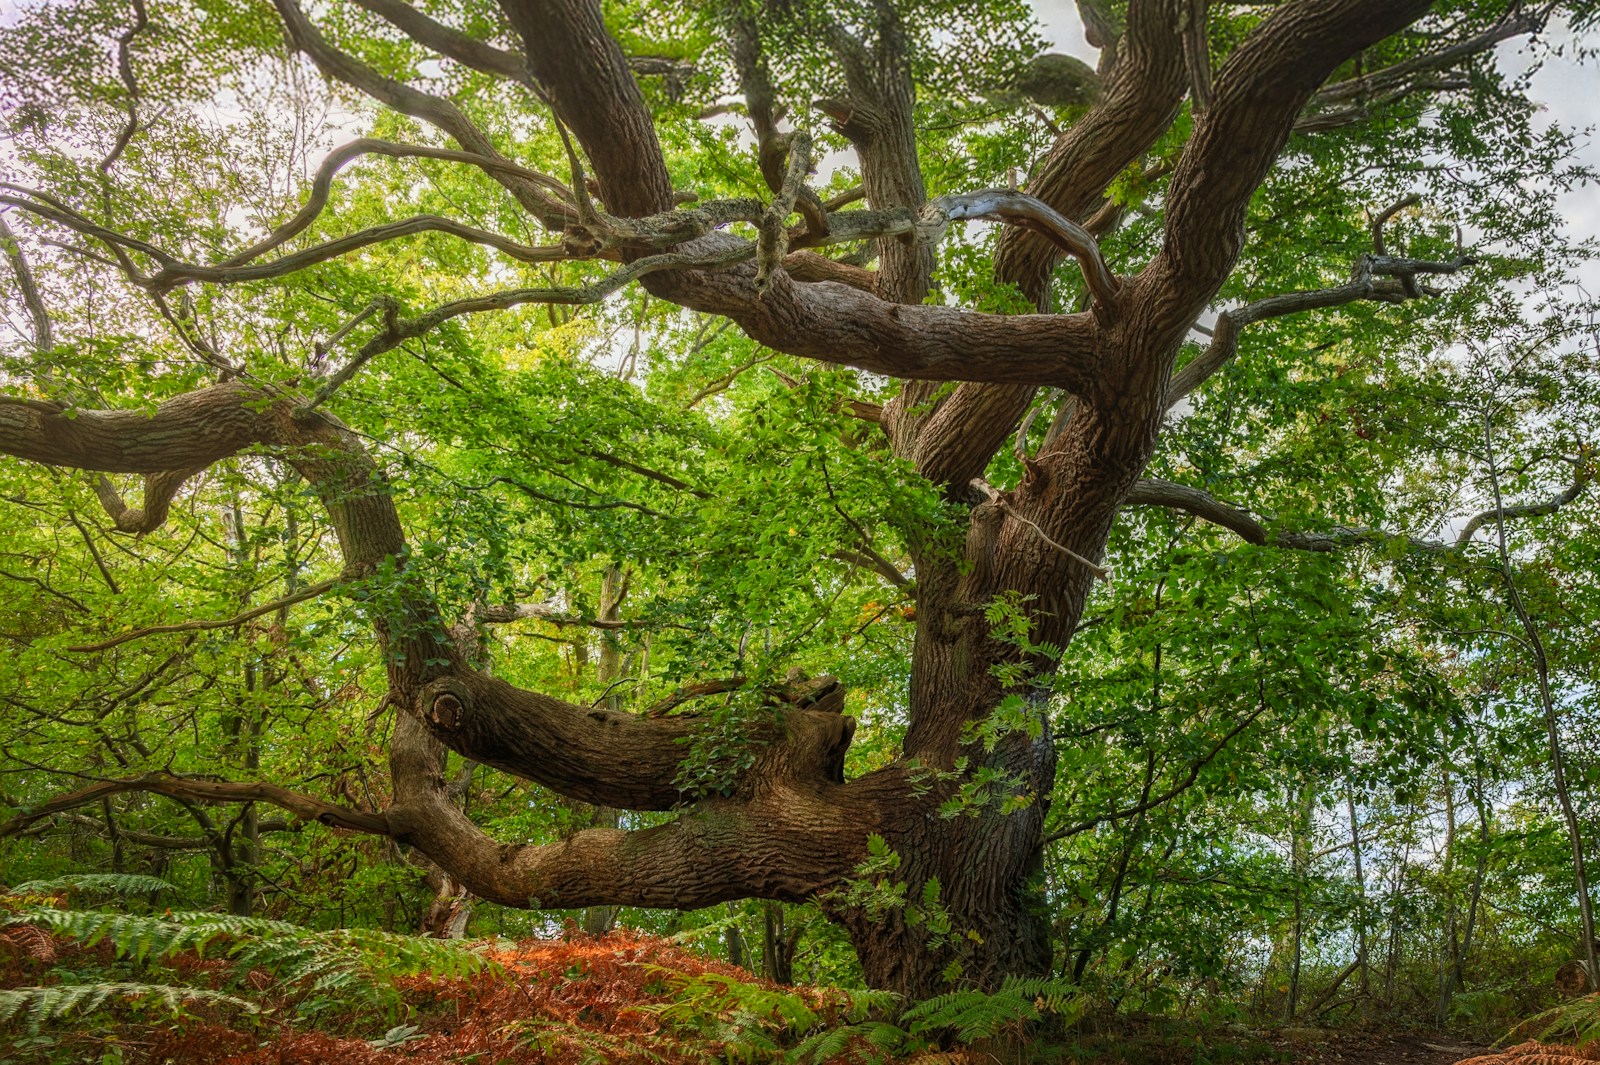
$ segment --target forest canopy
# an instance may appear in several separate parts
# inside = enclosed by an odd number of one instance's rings
[[[538,929],[552,912],[594,927],[710,928],[737,962],[756,952],[768,977],[851,979],[913,997],[1052,974],[1152,1008],[1251,989],[1293,1018],[1304,966],[1326,965],[1348,991],[1445,1021],[1454,996],[1538,964],[1593,957],[1583,849],[1595,839],[1596,728],[1596,307],[1578,282],[1597,248],[1563,224],[1559,197],[1590,184],[1584,137],[1539,115],[1528,65],[1585,58],[1596,6],[1466,0],[1082,1],[1087,60],[1052,52],[1021,1],[788,0],[765,2],[88,0],[20,8],[0,32],[0,280],[8,329],[0,339],[0,859],[10,880],[98,869],[164,875],[205,904],[329,924],[429,927]]]

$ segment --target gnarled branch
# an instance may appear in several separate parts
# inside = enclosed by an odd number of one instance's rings
[[[329,43],[293,0],[273,0],[295,48],[309,56],[322,72],[403,113],[422,119],[454,138],[468,152],[487,159],[501,159],[490,138],[467,118],[453,102],[423,92],[381,74]],[[551,194],[542,182],[531,181],[502,170],[490,171],[523,207],[548,226],[557,228],[576,218],[571,204]]]
[[[1113,304],[1121,286],[1105,262],[1097,242],[1089,232],[1038,198],[1015,190],[988,189],[975,192],[941,197],[931,202],[923,212],[924,219],[937,223],[941,215],[945,220],[970,219],[986,219],[1008,223],[1039,233],[1074,257],[1082,268],[1086,284],[1096,300],[1106,305]]]
[[[173,499],[182,486],[199,469],[175,469],[144,475],[143,502],[141,507],[129,507],[108,478],[102,475],[94,480],[94,492],[118,531],[140,535],[153,531],[165,523]]]

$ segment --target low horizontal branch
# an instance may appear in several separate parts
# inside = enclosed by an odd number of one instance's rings
[[[150,773],[138,777],[101,781],[28,808],[0,826],[0,839],[14,836],[42,819],[98,802],[113,795],[135,792],[157,794],[176,799],[205,802],[262,802],[282,808],[307,821],[314,821],[328,826],[381,835],[392,834],[386,816],[347,809],[277,785],[263,782],[230,782],[181,777],[165,773]]]
[[[1250,511],[1225,502],[1204,490],[1157,478],[1139,480],[1124,501],[1124,506],[1157,506],[1188,513],[1230,531],[1252,544],[1316,552],[1327,552],[1365,544],[1403,542],[1410,551],[1432,554],[1463,551],[1483,525],[1499,520],[1511,520],[1548,515],[1579,498],[1593,477],[1586,456],[1580,456],[1572,485],[1547,499],[1483,511],[1470,517],[1452,540],[1415,537],[1364,527],[1335,527],[1321,532],[1276,528]]]
[[[166,850],[203,850],[216,845],[216,840],[199,836],[167,836],[131,829],[119,824],[115,827],[116,836],[135,845]],[[110,835],[104,820],[70,812],[56,815],[61,821],[68,822],[104,835]],[[296,832],[304,822],[298,821],[292,822],[281,820],[261,820],[256,826],[259,833]]]

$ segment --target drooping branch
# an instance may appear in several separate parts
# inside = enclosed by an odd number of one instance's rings
[[[1032,530],[1045,545],[1071,559],[1091,572],[1101,580],[1109,579],[1111,572],[1075,551],[1055,541],[1036,523],[1021,513],[1009,503],[1004,494],[980,479],[974,479],[971,483],[972,487],[980,491],[988,500],[990,504]]]
[[[51,319],[42,299],[29,263],[19,243],[2,214],[0,214],[0,245],[4,250],[15,280],[30,318],[35,350],[41,353],[49,351],[54,345]]]
[[[132,280],[143,281],[145,276],[129,258],[129,252],[137,252],[150,258],[163,267],[180,265],[178,259],[151,243],[114,230],[95,222],[44,192],[1,181],[0,187],[16,194],[0,195],[0,204],[20,208],[34,215],[67,227],[101,242],[113,255],[122,269]]]
[[[1113,304],[1121,286],[1105,262],[1097,242],[1089,232],[1041,200],[1028,194],[1008,189],[988,189],[977,192],[944,196],[932,201],[923,212],[925,218],[953,220],[964,219],[985,219],[1012,224],[1041,234],[1077,260],[1082,268],[1086,284],[1095,299],[1106,306]]]
[[[0,839],[15,835],[41,820],[63,812],[98,803],[110,796],[132,792],[143,792],[196,802],[264,802],[284,809],[307,821],[314,821],[332,827],[382,835],[393,835],[387,816],[344,808],[267,782],[228,782],[175,776],[167,773],[153,773],[131,778],[102,781],[28,808],[0,826]]]

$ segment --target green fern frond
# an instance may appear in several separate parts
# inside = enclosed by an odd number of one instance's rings
[[[808,1037],[795,1046],[785,1057],[788,1065],[820,1065],[839,1056],[853,1040],[861,1040],[867,1045],[857,1054],[858,1059],[867,1062],[883,1061],[924,1048],[926,1044],[905,1030],[887,1022],[867,1022],[840,1026]]]
[[[277,920],[198,912],[172,913],[163,917],[31,907],[13,916],[9,923],[31,923],[89,946],[108,941],[119,956],[142,961],[165,958],[189,949],[202,956],[214,941],[226,941],[226,954],[240,973],[260,968],[291,984],[309,980],[315,990],[352,992],[365,1002],[389,1002],[398,994],[391,988],[392,978],[427,973],[448,977],[467,976],[494,965],[467,944],[362,929],[318,931]]]
[[[1038,1020],[1047,1013],[1074,1019],[1081,1013],[1086,1001],[1077,987],[1067,982],[1049,978],[1027,978],[1010,977],[993,993],[965,990],[952,992],[914,1004],[900,1017],[912,1033],[923,1036],[950,1030],[963,1042],[992,1036],[1006,1026]]]
[[[1544,1027],[1537,1032],[1537,1039],[1548,1042],[1552,1037],[1560,1037],[1561,1041],[1582,1047],[1600,1038],[1600,995],[1589,995],[1557,1006],[1535,1016],[1515,1030],[1522,1030],[1544,1022]]]
[[[115,982],[105,983],[41,987],[26,987],[10,990],[0,990],[0,1024],[26,1012],[31,1030],[36,1032],[43,1023],[62,1019],[70,1015],[100,1009],[113,999],[134,1000],[153,1000],[162,1004],[174,1015],[180,1014],[185,1003],[196,1001],[230,1006],[252,1013],[259,1012],[258,1007],[242,998],[206,989],[157,984]]]
[[[111,893],[122,895],[153,894],[160,891],[177,891],[176,887],[162,878],[139,874],[92,873],[67,875],[51,879],[31,881],[19,884],[9,890],[14,895],[43,894],[69,890]]]

